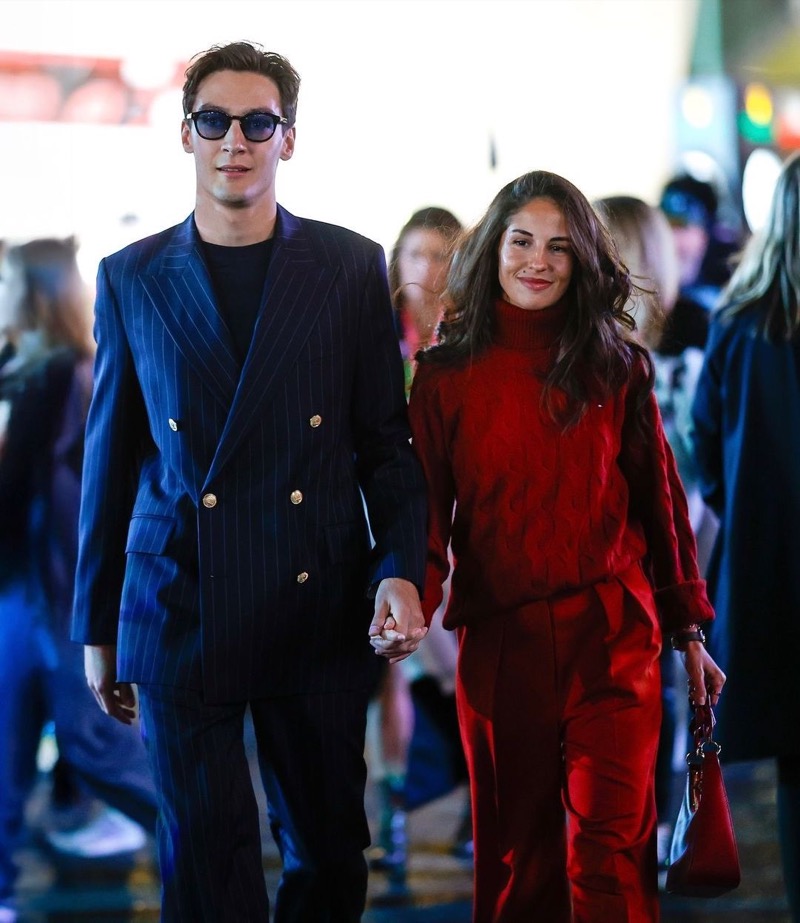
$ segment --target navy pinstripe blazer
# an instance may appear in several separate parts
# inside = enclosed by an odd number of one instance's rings
[[[401,576],[423,585],[426,505],[423,480],[409,443],[401,358],[393,324],[383,252],[377,244],[342,228],[295,217],[279,207],[274,247],[250,350],[241,364],[214,297],[193,218],[102,260],[98,274],[95,333],[98,345],[94,392],[87,429],[72,639],[86,644],[118,644],[118,680],[201,688],[210,703],[260,696],[352,688],[363,684],[376,659],[366,635],[371,613],[366,589],[386,576]]]

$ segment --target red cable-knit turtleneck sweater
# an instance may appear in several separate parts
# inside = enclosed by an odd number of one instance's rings
[[[661,624],[667,632],[714,617],[697,570],[694,542],[685,497],[652,393],[641,410],[636,410],[636,389],[645,386],[643,369],[615,394],[592,404],[578,424],[564,431],[541,404],[543,379],[554,361],[568,306],[562,303],[543,310],[526,310],[497,302],[494,344],[471,362],[453,368],[422,361],[416,373],[409,406],[415,448],[425,470],[429,491],[429,555],[423,608],[428,621],[442,599],[441,585],[449,571],[447,549],[450,541],[455,562],[445,626],[451,628],[556,595],[564,595],[621,573],[641,559],[655,589]],[[630,417],[635,413],[646,415],[645,427],[635,428]]]

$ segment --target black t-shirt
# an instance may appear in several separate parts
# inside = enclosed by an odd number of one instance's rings
[[[273,240],[269,239],[252,245],[233,247],[202,242],[203,251],[219,307],[232,335],[239,358],[243,361],[249,349],[257,315],[262,299],[268,266],[273,247]]]

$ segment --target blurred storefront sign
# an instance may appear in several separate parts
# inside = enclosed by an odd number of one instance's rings
[[[182,85],[185,63],[178,64],[146,61],[63,56],[0,51],[0,121],[27,122],[67,122],[71,123],[145,125],[150,123],[152,111],[165,93],[172,93]]]

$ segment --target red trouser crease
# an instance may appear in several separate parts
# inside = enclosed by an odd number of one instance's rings
[[[661,716],[659,657],[661,639],[652,592],[638,564],[618,577],[567,597],[542,601],[459,630],[458,709],[471,780],[475,831],[475,878],[474,923],[650,923],[659,920],[655,836],[654,768]]]

